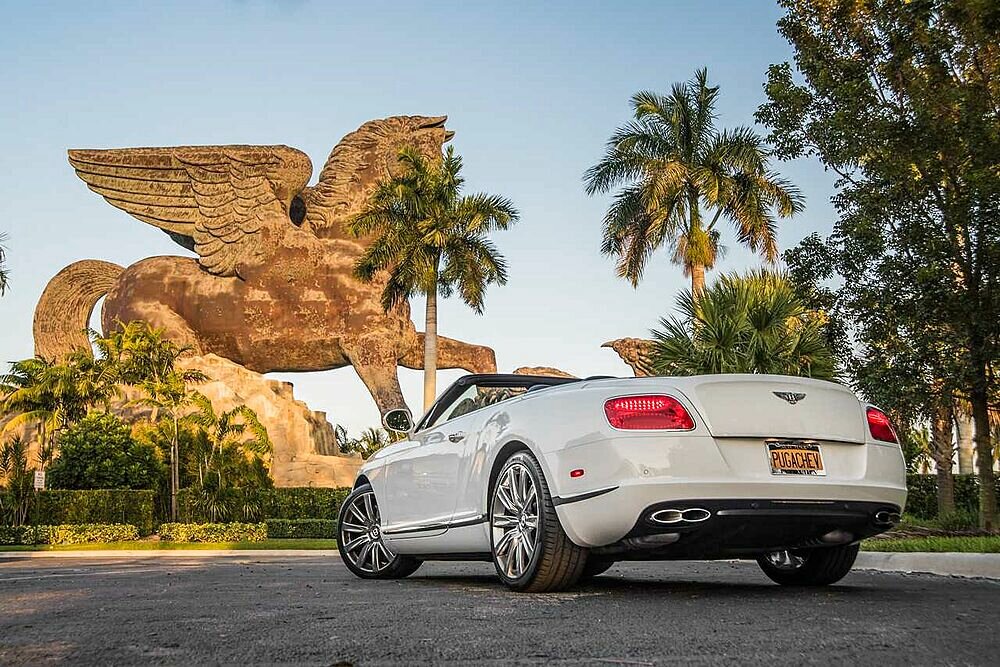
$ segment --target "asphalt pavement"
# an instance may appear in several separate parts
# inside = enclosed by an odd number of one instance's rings
[[[695,664],[996,664],[1000,655],[1000,581],[855,571],[835,587],[808,590],[781,588],[768,581],[752,563],[625,563],[571,592],[542,595],[514,594],[499,585],[489,564],[428,563],[407,580],[366,582],[352,576],[338,559],[327,556],[261,556],[246,552],[237,555],[154,559],[89,558],[0,559],[0,664],[150,664],[420,664],[453,662],[471,664],[544,663],[606,665]]]

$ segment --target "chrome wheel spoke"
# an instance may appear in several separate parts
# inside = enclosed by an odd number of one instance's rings
[[[367,534],[365,534],[344,544],[344,549],[349,552],[353,551],[359,547],[371,541]]]
[[[342,526],[345,531],[355,533],[360,533],[367,532],[367,527],[361,525],[344,522],[343,521]]]
[[[351,504],[349,508],[349,513],[352,514],[358,520],[363,524],[368,524],[368,519],[363,512],[358,506],[356,502]]]
[[[511,494],[508,488],[503,483],[497,486],[497,498],[508,512],[515,512],[518,506],[518,504]]]

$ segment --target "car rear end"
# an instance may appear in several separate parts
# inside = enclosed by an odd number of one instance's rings
[[[574,393],[574,410],[594,427],[585,435],[547,453],[546,460],[561,502],[557,511],[570,538],[578,544],[625,557],[701,558],[751,556],[778,549],[847,544],[888,529],[897,521],[905,501],[905,467],[896,436],[882,411],[860,402],[848,389],[834,383],[782,376],[719,375],[684,378],[643,378],[589,382]]]

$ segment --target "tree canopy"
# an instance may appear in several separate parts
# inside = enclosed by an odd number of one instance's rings
[[[967,400],[975,420],[983,526],[995,526],[996,506],[989,413],[997,407],[998,386],[996,372],[1000,342],[1000,4],[976,0],[850,1],[842,0],[780,0],[786,13],[777,26],[795,49],[795,62],[772,65],[765,88],[768,98],[756,118],[771,129],[768,138],[782,159],[815,156],[839,176],[834,201],[839,217],[820,254],[813,238],[811,255],[825,255],[825,274],[814,272],[814,279],[837,278],[836,303],[853,343],[847,346],[849,376],[870,396],[881,389],[893,406],[931,420],[942,401]]]
[[[822,333],[823,317],[806,309],[787,280],[781,275],[760,271],[742,275],[723,275],[696,299],[691,291],[685,291],[676,300],[681,316],[661,320],[661,329],[653,331],[652,365],[655,373],[665,375],[685,375],[727,373],[770,373],[832,379],[835,373],[833,356]]]
[[[769,168],[769,152],[757,132],[746,126],[723,130],[716,128],[718,87],[709,86],[707,69],[700,69],[692,80],[675,84],[668,95],[644,90],[632,96],[633,120],[618,128],[609,140],[604,157],[584,174],[588,194],[605,193],[620,187],[604,219],[602,253],[618,258],[618,275],[637,285],[652,254],[665,245],[673,250],[672,260],[692,279],[692,289],[697,295],[704,287],[704,270],[713,268],[723,250],[718,222],[723,218],[733,226],[738,241],[770,261],[777,260],[776,217],[791,217],[803,209],[803,199],[796,188]]]

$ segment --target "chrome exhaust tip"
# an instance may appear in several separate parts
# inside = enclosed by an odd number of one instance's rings
[[[899,523],[901,519],[900,514],[886,510],[882,510],[875,513],[874,518],[876,524],[883,525],[894,525]]]
[[[681,510],[673,509],[662,509],[664,510],[659,510],[650,515],[650,520],[656,523],[665,524],[669,525],[679,523],[683,521],[683,513]]]
[[[708,520],[711,516],[711,511],[701,508],[689,508],[683,510],[671,508],[656,511],[650,515],[649,520],[655,523],[667,525],[674,525],[680,523],[699,523]]]
[[[711,516],[711,512],[702,508],[691,508],[682,511],[682,517],[685,522],[692,523],[696,523],[708,520]]]

